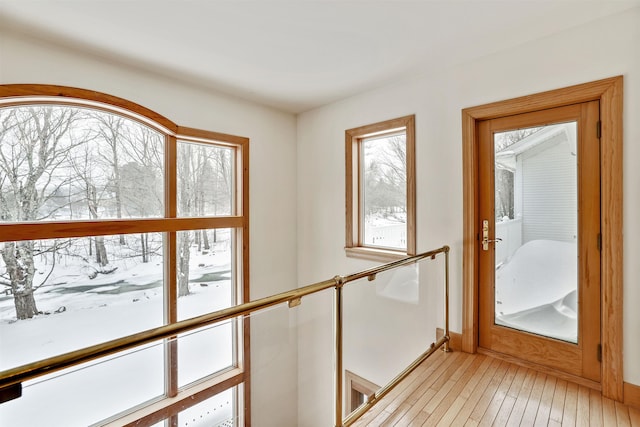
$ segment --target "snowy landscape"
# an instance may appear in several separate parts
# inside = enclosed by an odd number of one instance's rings
[[[577,342],[577,248],[575,243],[546,240],[535,240],[526,243],[517,250],[512,257],[496,269],[495,296],[495,311],[497,324],[571,342]]]
[[[130,259],[122,261],[115,272],[90,279],[82,272],[86,270],[82,262],[69,263],[56,269],[49,279],[59,284],[40,288],[36,293],[39,308],[45,313],[30,319],[16,321],[11,296],[0,297],[0,366],[3,370],[161,325],[163,309],[162,258],[158,257],[149,263],[136,263]],[[163,371],[164,355],[163,345],[155,344],[125,355],[65,373],[34,381],[24,387],[23,398],[0,405],[0,426],[89,425],[161,395],[164,389]],[[230,306],[232,298],[229,249],[191,256],[190,294],[177,300],[181,320]],[[178,342],[179,382],[182,386],[232,365],[232,323],[227,323],[181,337]],[[202,404],[204,412],[194,417],[188,425],[218,425],[233,416],[233,393],[229,391]]]
[[[0,369],[5,370],[166,324],[165,304],[176,304],[178,321],[231,306],[237,302],[232,259],[234,234],[230,228],[176,231],[173,241],[167,233],[148,233],[144,220],[166,218],[168,205],[181,218],[203,218],[234,214],[234,197],[238,196],[235,151],[231,145],[205,142],[174,141],[176,167],[169,172],[165,166],[168,139],[163,133],[131,117],[77,105],[19,104],[0,107],[0,221],[9,231],[0,238]],[[158,343],[24,384],[23,397],[0,405],[0,426],[87,426],[164,395],[166,363],[177,363],[179,388],[233,366],[235,329],[231,321],[178,337],[177,356],[165,356],[165,345]],[[232,389],[179,414],[183,425],[225,425],[232,416],[235,403]],[[112,225],[109,230],[128,234],[106,235],[104,230],[93,235],[93,224],[127,219],[126,231]],[[176,277],[165,277],[166,253],[176,258]],[[176,184],[170,191],[164,187],[169,175]],[[168,286],[175,287],[177,298],[168,296]],[[47,238],[48,228],[55,231],[56,239]]]

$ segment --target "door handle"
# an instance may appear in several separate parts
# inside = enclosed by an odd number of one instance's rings
[[[501,238],[489,239],[489,221],[487,220],[483,220],[482,227],[482,249],[486,252],[489,248],[489,243],[494,243],[502,240]]]

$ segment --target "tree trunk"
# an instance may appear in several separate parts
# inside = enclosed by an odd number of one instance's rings
[[[14,304],[16,312],[16,317],[20,320],[31,318],[38,314],[38,311],[33,293],[33,290],[23,292],[15,293],[14,296]]]
[[[98,219],[98,204],[96,186],[88,182],[86,191],[87,197],[88,208],[92,219]],[[98,265],[103,266],[107,265],[109,263],[106,249],[103,236],[96,236],[94,240],[95,241],[96,257],[96,261]]]
[[[144,263],[148,263],[149,259],[148,254],[148,245],[147,234],[145,233],[141,233],[141,241],[142,261]]]
[[[202,230],[202,234],[204,246],[204,250],[208,250],[210,249],[210,245],[207,232],[206,230]]]
[[[104,242],[104,237],[100,236],[95,237],[96,253],[96,262],[101,266],[105,266],[109,263],[108,259],[107,252]]]
[[[33,279],[35,272],[35,268],[33,260],[33,241],[22,241],[17,243],[13,242],[6,242],[3,247],[2,256],[9,278],[14,299],[14,305],[17,319],[25,319],[34,317],[38,312],[33,293]]]
[[[120,167],[120,163],[118,151],[118,146],[120,134],[120,129],[122,125],[122,119],[116,119],[115,121],[106,123],[104,124],[111,130],[107,137],[109,140],[111,147],[112,161],[114,185],[114,191],[116,206],[116,214],[118,219],[122,219],[122,181]],[[119,237],[119,244],[123,246],[125,243],[125,236],[121,234]]]
[[[178,235],[178,249],[179,253],[178,266],[178,295],[179,297],[187,295],[190,293],[188,283],[189,285],[189,270],[190,248],[190,239],[189,232],[184,232]]]
[[[201,239],[202,233],[201,235],[202,231],[200,230],[196,230],[195,233],[195,242],[197,246],[197,251],[200,252],[202,251],[202,237]]]

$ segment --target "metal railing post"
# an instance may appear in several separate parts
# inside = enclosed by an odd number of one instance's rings
[[[447,340],[442,348],[444,352],[451,352],[449,344],[450,335],[449,326],[449,246],[444,246],[445,260],[445,329],[444,334],[447,338]]]
[[[335,370],[334,374],[335,390],[335,427],[343,427],[342,414],[343,410],[342,406],[343,398],[342,375],[343,366],[342,361],[343,342],[342,337],[342,318],[343,314],[342,301],[342,290],[344,282],[342,276],[335,276],[336,284],[334,296],[334,314],[335,318],[334,325],[334,333],[335,345],[334,350]]]

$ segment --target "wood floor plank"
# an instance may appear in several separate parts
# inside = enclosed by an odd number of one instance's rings
[[[422,411],[423,412],[430,415],[434,412],[444,399],[449,393],[451,389],[455,386],[456,382],[454,381],[450,381],[444,385],[428,403],[429,404],[425,405]],[[434,419],[433,423],[434,424],[438,421]]]
[[[578,426],[584,426],[589,424],[590,408],[590,390],[583,386],[579,386],[578,393],[576,424]]]
[[[394,426],[399,419],[411,408],[411,405],[407,403],[402,403],[396,408],[394,412],[389,415],[380,425],[380,427],[387,427]]]
[[[507,421],[507,425],[512,426],[520,425],[534,384],[537,374],[534,370],[528,369],[525,379],[509,417]]]
[[[489,382],[469,417],[469,418],[478,422],[479,423],[493,398],[509,367],[509,363],[504,362],[500,365]]]
[[[518,369],[517,365],[511,365],[498,387],[481,420],[479,425],[484,426],[491,426],[496,418],[499,411],[503,404],[509,390],[517,373]]]
[[[602,401],[601,394],[594,390],[590,390],[590,398],[589,425],[594,427],[598,427],[603,426],[602,411]]]
[[[536,416],[540,402],[540,401],[546,380],[546,374],[538,372],[528,401],[522,418],[521,425],[530,426],[535,423]]]
[[[565,404],[563,413],[562,424],[563,427],[572,427],[576,426],[576,414],[577,408],[578,388],[577,384],[569,382],[567,385],[566,391]]]
[[[496,416],[493,423],[494,426],[506,426],[516,401],[521,388],[522,388],[528,369],[524,367],[518,367],[517,371]]]
[[[440,390],[455,374],[460,368],[469,358],[465,356],[465,354],[459,352],[455,352],[458,353],[453,357],[458,356],[452,362],[449,366],[429,387],[435,390]]]
[[[457,397],[452,404],[448,407],[446,412],[438,422],[436,425],[438,427],[443,427],[450,426],[454,425],[454,420],[464,405],[467,400],[461,397]],[[425,425],[432,425],[430,422]]]
[[[623,427],[631,427],[630,417],[629,410],[627,406],[619,402],[615,402],[616,415],[617,425]]]
[[[429,415],[423,412],[421,412],[406,426],[411,427],[418,427],[423,425],[426,421]]]
[[[477,403],[480,399],[486,387],[495,373],[502,363],[502,362],[496,359],[493,359],[488,369],[482,373],[482,377],[477,381],[475,386],[466,397],[465,403],[453,423],[455,425],[463,425],[473,411]],[[465,393],[466,387],[461,394],[461,397],[465,397]]]
[[[508,426],[508,422],[511,412],[516,401],[516,398],[507,395],[504,399],[500,408],[492,424],[492,425],[497,427]]]
[[[436,377],[435,373],[432,382],[426,381],[412,394],[416,399],[407,399],[407,402],[410,402],[412,406],[396,423],[398,426],[407,425],[417,416],[422,412],[424,407],[437,395],[442,387],[435,384],[444,378],[449,379],[458,369],[465,369],[469,366],[464,359],[462,362],[462,366],[457,366],[453,362],[457,358],[452,358],[451,362],[452,362],[446,370]],[[473,361],[471,357],[467,357],[471,362]],[[465,355],[461,355],[460,357],[465,357]],[[451,388],[449,387],[447,391]]]
[[[552,376],[547,376],[547,377],[543,391],[540,401],[535,421],[534,426],[546,426],[549,424],[549,420],[553,398],[554,393],[557,382],[557,378]]]
[[[637,409],[632,407],[628,407],[630,422],[632,427],[640,427],[640,410]]]
[[[374,427],[451,426],[541,426],[603,426],[640,427],[640,410],[602,397],[600,392],[557,377],[484,355],[462,353],[458,355],[448,354],[431,358],[410,375],[393,391],[353,425]]]
[[[490,362],[486,356],[481,357],[469,357],[471,363],[466,366],[463,372],[459,370],[451,377],[451,381],[455,379],[455,384],[443,399],[437,407],[432,410],[427,409],[425,412],[429,414],[428,416],[429,420],[428,425],[436,425],[440,420],[449,410],[453,403],[458,400],[461,393],[474,376],[485,366],[482,372],[489,366]]]
[[[461,379],[461,378],[472,364],[476,363],[481,363],[482,359],[481,359],[470,354],[458,352],[465,358],[463,362],[450,378],[452,380],[457,381]]]
[[[380,427],[391,415],[391,413],[385,410],[378,413],[376,417],[375,417],[371,420],[366,421],[366,425],[369,427]]]
[[[602,407],[603,425],[606,427],[614,427],[618,426],[615,406],[615,402],[610,399],[601,397],[602,403]]]
[[[460,397],[464,398],[465,400],[469,398],[471,394],[478,384],[482,379],[485,373],[493,366],[493,371],[497,367],[499,363],[496,359],[488,357],[481,355],[476,356],[483,356],[484,358],[481,365],[473,375],[464,386],[460,392]]]
[[[423,420],[420,424],[420,426],[429,415],[430,414],[423,411],[423,409],[434,397],[438,392],[430,387],[422,396],[402,418],[398,420],[397,426],[409,425],[419,414]]]
[[[514,378],[512,384],[507,393],[507,395],[513,397],[514,399],[517,398],[522,387],[527,374],[528,374],[529,369],[523,366],[519,367],[515,377]]]
[[[561,424],[563,419],[563,415],[565,404],[566,391],[567,385],[567,381],[562,380],[558,380],[555,389],[551,409],[549,420],[559,423],[557,424]]]
[[[425,393],[435,383],[441,380],[442,376],[449,378],[457,367],[454,362],[459,358],[460,354],[457,352],[455,353],[450,353],[445,356],[441,368],[436,370],[430,374],[429,378],[424,379],[422,383],[407,397],[404,400],[411,404],[415,404],[419,400],[421,395]],[[453,372],[449,370],[453,368]]]

